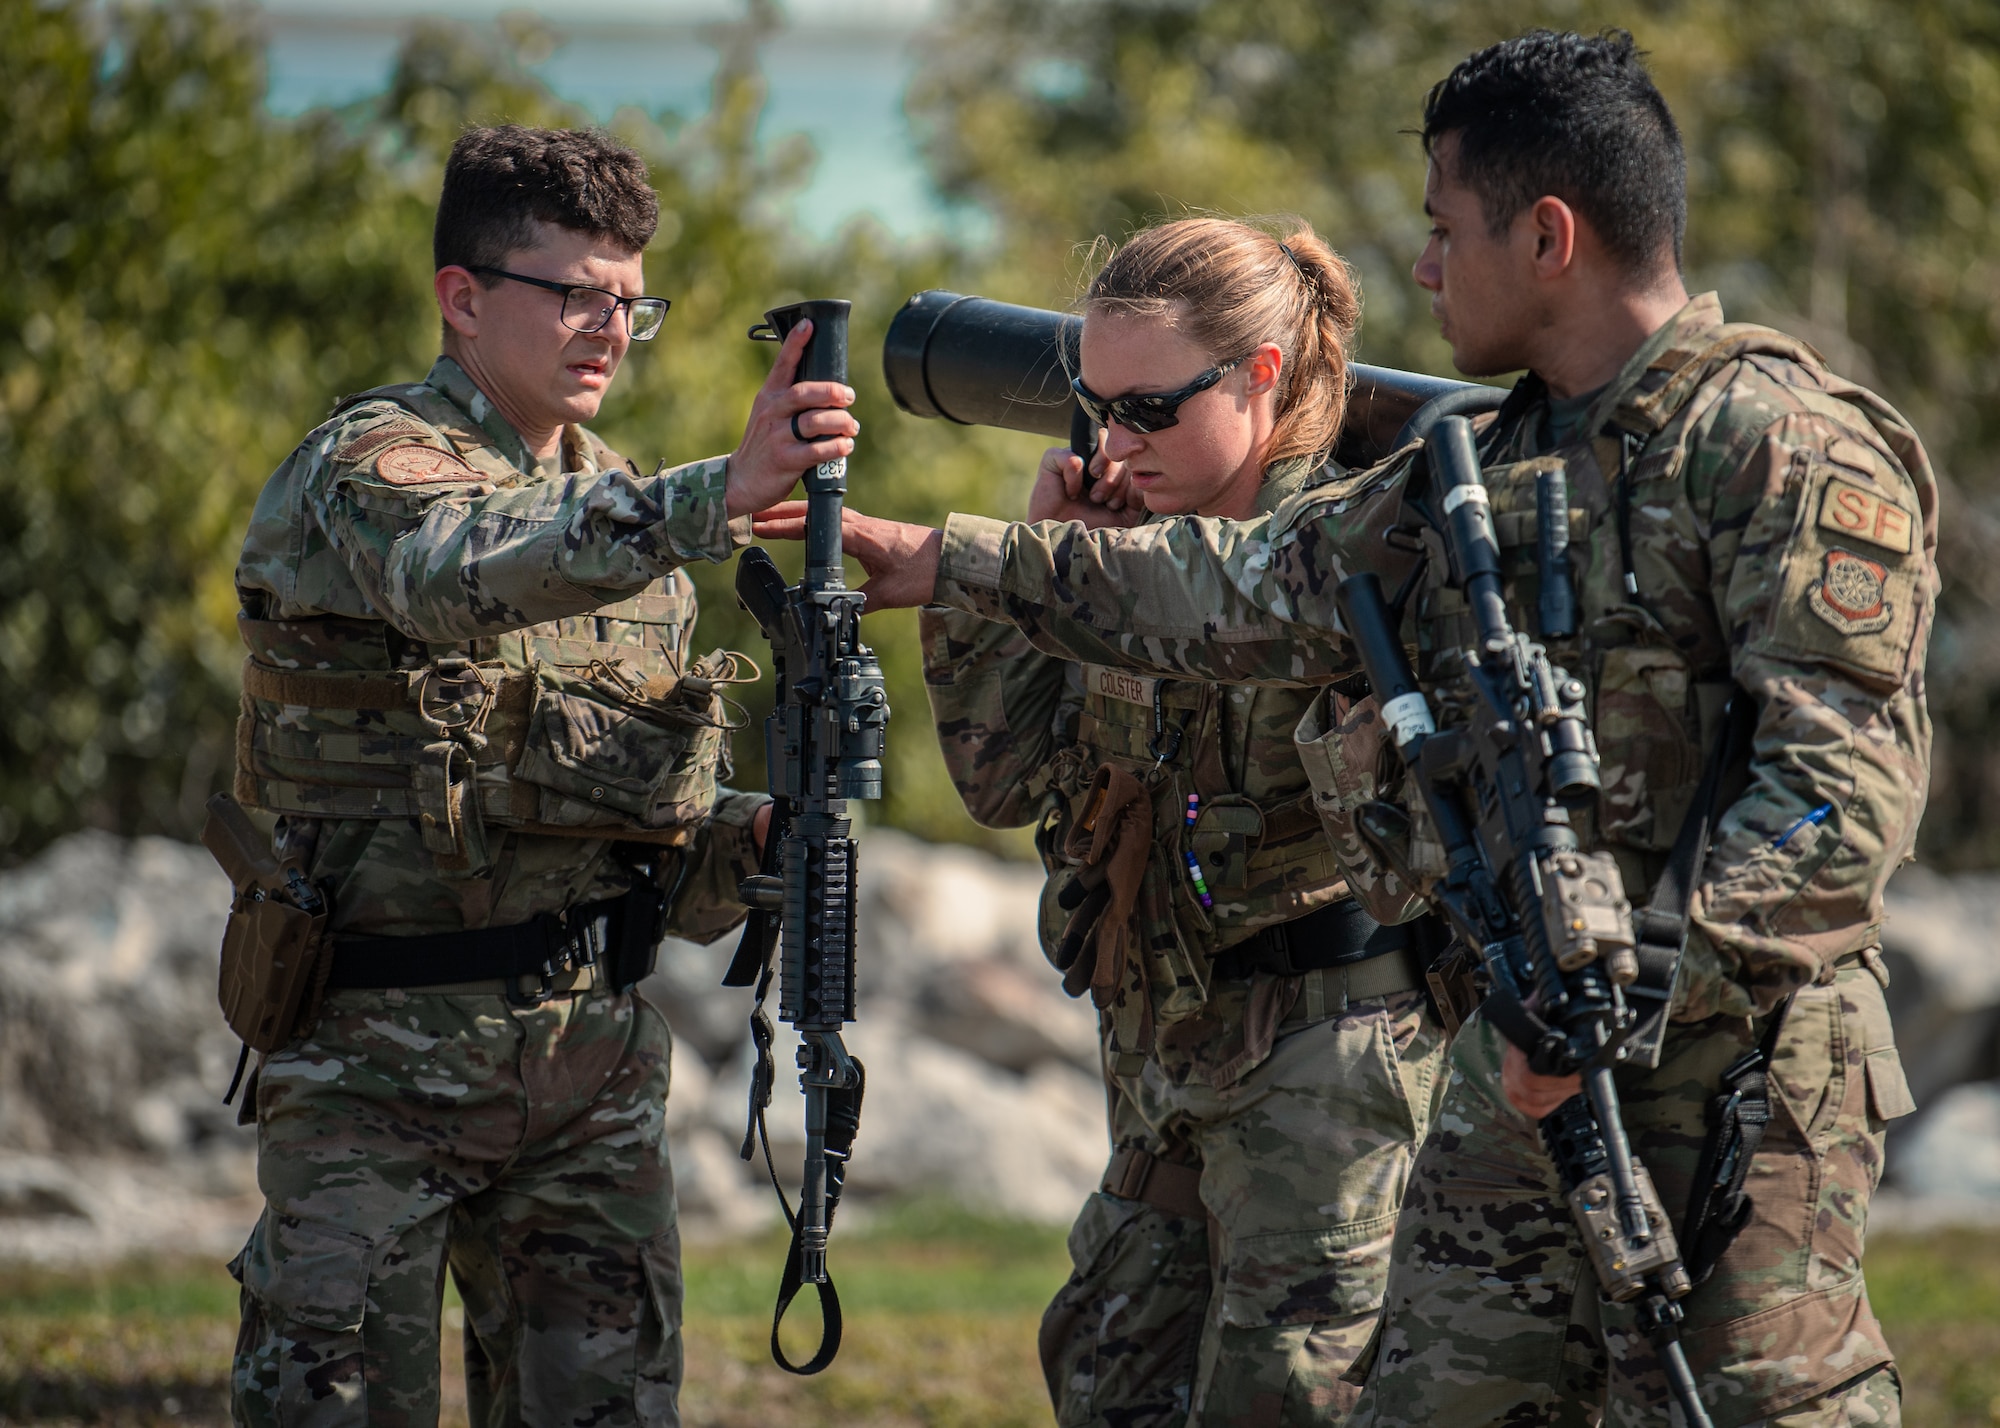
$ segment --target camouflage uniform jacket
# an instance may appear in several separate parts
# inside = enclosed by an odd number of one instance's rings
[[[1042,897],[1040,933],[1052,953],[1069,917],[1054,898],[1068,865],[1061,852],[1098,766],[1109,762],[1136,776],[1152,795],[1154,844],[1135,908],[1143,954],[1113,1010],[1111,1056],[1135,1053],[1159,1059],[1178,1081],[1242,1073],[1258,1058],[1242,1056],[1229,1027],[1216,1045],[1191,1029],[1161,1035],[1211,1005],[1211,958],[1261,928],[1291,920],[1348,895],[1341,867],[1326,844],[1291,736],[1312,691],[1147,677],[1038,652],[1011,626],[959,612],[929,608],[921,614],[926,684],[947,765],[970,814],[986,827],[1035,825],[1036,843],[1051,877]],[[1288,499],[1340,474],[1317,459],[1301,458],[1273,466],[1260,490],[1256,511],[1266,515]],[[1205,910],[1195,896],[1185,858],[1190,851],[1199,859],[1214,904]],[[1193,827],[1185,819],[1190,793],[1201,799]]]
[[[1636,898],[1656,879],[1688,806],[1732,681],[1753,695],[1758,713],[1748,788],[1723,816],[1701,886],[1676,998],[1677,1020],[1768,1010],[1787,991],[1831,977],[1834,961],[1877,943],[1885,880],[1910,852],[1927,791],[1930,735],[1922,675],[1935,598],[1936,482],[1918,438],[1886,402],[1828,372],[1808,347],[1767,329],[1725,325],[1715,297],[1700,295],[1648,340],[1594,401],[1574,442],[1538,456],[1549,399],[1538,379],[1524,379],[1482,439],[1516,627],[1534,629],[1533,475],[1553,460],[1567,467],[1581,635],[1551,652],[1587,683],[1606,790],[1586,841],[1613,851]],[[1106,664],[1233,682],[1324,683],[1356,672],[1334,608],[1335,586],[1350,573],[1375,569],[1394,588],[1414,559],[1383,537],[1402,521],[1412,452],[1401,452],[1355,483],[1304,493],[1267,518],[1241,523],[1189,518],[1122,533],[951,517],[935,599],[1019,626],[1038,647]],[[1433,580],[1417,608],[1419,675],[1434,692],[1446,684],[1470,626],[1457,593]]]
[[[251,651],[238,747],[238,796],[281,812],[280,840],[335,886],[334,927],[363,935],[404,935],[513,924],[622,891],[631,881],[612,848],[630,827],[592,827],[593,800],[627,803],[626,823],[641,823],[663,787],[679,797],[652,860],[678,934],[709,941],[742,918],[734,887],[755,862],[751,824],[762,798],[715,789],[727,735],[704,709],[682,720],[691,731],[657,770],[624,769],[632,788],[578,762],[602,707],[568,701],[568,673],[633,684],[633,698],[680,683],[697,606],[683,563],[728,558],[736,544],[725,513],[726,458],[712,458],[645,477],[582,427],[564,429],[559,457],[539,461],[454,360],[440,357],[423,383],[350,398],[279,467],[259,497],[236,574],[243,630]],[[447,791],[506,813],[503,756],[518,764],[526,728],[551,727],[540,800],[527,817],[493,818],[456,855],[441,851],[436,829],[394,801],[424,788],[399,721],[460,708],[422,704],[423,682],[453,657],[525,669],[520,707],[495,716],[511,730],[475,768],[443,769]],[[336,679],[407,681],[409,708],[301,707],[282,684],[289,673],[309,683],[324,669]],[[694,666],[727,680],[726,657]],[[398,784],[368,806],[366,784]],[[566,823],[559,833],[520,831]]]

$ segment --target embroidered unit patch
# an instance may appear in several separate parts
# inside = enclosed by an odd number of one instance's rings
[[[395,447],[383,453],[376,463],[374,472],[382,479],[396,485],[430,484],[481,480],[480,474],[454,454],[432,447],[413,444]]]
[[[1825,553],[1821,578],[1808,590],[1808,602],[1814,613],[1845,636],[1878,632],[1890,625],[1894,611],[1885,598],[1886,567],[1844,549],[1832,548]]]
[[[358,465],[376,452],[393,445],[432,438],[434,433],[427,427],[413,421],[396,419],[363,431],[334,450],[331,457],[337,464]]]
[[[1894,503],[1847,481],[1834,478],[1827,482],[1817,522],[1820,527],[1904,554],[1912,552],[1915,524],[1910,514]]]

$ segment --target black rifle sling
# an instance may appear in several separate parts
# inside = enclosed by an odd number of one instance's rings
[[[1692,902],[1702,874],[1716,822],[1740,785],[1749,765],[1756,718],[1755,701],[1741,687],[1733,688],[1723,712],[1722,726],[1668,860],[1646,906],[1635,917],[1639,976],[1624,992],[1639,1020],[1627,1041],[1626,1063],[1650,1068],[1658,1065],[1674,988],[1691,921]]]
[[[745,987],[756,985],[761,977],[767,978],[780,927],[780,916],[760,907],[750,910],[736,951],[721,983],[725,987]],[[782,835],[791,818],[789,799],[774,800],[759,864],[760,875],[775,876],[780,872]],[[760,987],[757,999],[760,1005],[765,991]]]
[[[1720,1092],[1710,1100],[1707,1112],[1708,1131],[1692,1183],[1692,1191],[1681,1237],[1683,1261],[1694,1284],[1704,1283],[1746,1222],[1754,1205],[1744,1189],[1751,1163],[1760,1146],[1771,1116],[1770,1069],[1794,998],[1788,995],[1775,1006],[1760,1041],[1725,1071]]]
[[[773,1318],[770,1346],[774,1361],[786,1372],[801,1376],[815,1375],[831,1364],[840,1347],[843,1324],[839,1296],[831,1275],[816,1285],[822,1318],[820,1344],[811,1358],[802,1365],[791,1362],[780,1345],[779,1331],[783,1320],[804,1282],[802,1273],[801,1222],[792,1211],[780,1187],[779,1199],[792,1233]],[[853,1061],[858,1077],[854,1087],[828,1092],[826,1145],[827,1177],[827,1211],[829,1227],[844,1188],[845,1169],[856,1135],[865,1085],[865,1068],[858,1058]],[[777,1183],[766,1137],[763,1146],[775,1187]]]
[[[735,953],[721,983],[727,987],[755,986],[749,1022],[755,1056],[749,1092],[746,1134],[739,1152],[740,1158],[750,1162],[772,1095],[775,1073],[773,1055],[774,1027],[764,1007],[772,979],[774,958],[780,931],[781,916],[760,907],[749,912]],[[790,817],[784,800],[775,801],[760,859],[760,873],[770,877],[778,872],[783,833]],[[773,1169],[773,1186],[778,1183]]]

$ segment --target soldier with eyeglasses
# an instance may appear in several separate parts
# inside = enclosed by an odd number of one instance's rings
[[[669,302],[644,294],[643,256],[659,208],[640,158],[598,134],[505,127],[471,130],[452,149],[433,239],[443,350],[425,379],[348,396],[275,472],[256,506],[237,572],[246,660],[236,797],[277,817],[276,842],[328,896],[333,947],[323,1004],[294,1042],[260,1061],[244,1109],[256,1116],[264,1212],[232,1270],[244,1288],[232,1394],[237,1423],[435,1424],[438,1412],[440,1303],[448,1267],[463,1300],[467,1398],[474,1423],[675,1422],[681,1373],[679,1240],[663,1120],[670,1045],[665,1020],[632,990],[663,932],[710,942],[742,919],[736,885],[757,867],[769,800],[718,787],[728,734],[720,687],[741,677],[734,656],[694,648],[695,595],[681,565],[731,556],[742,516],[780,497],[808,466],[852,451],[851,389],[791,380],[810,325],[796,328],[754,404],[736,452],[646,474],[587,430],[631,345],[658,336]]]

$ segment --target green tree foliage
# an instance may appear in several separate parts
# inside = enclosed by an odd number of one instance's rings
[[[1414,137],[1425,92],[1470,50],[1539,24],[1590,32],[1617,23],[1635,32],[1685,130],[1690,156],[1689,285],[1719,290],[1732,316],[1771,323],[1815,342],[1836,367],[1879,389],[1917,422],[1946,478],[1942,560],[1947,587],[1930,667],[1939,751],[1924,853],[1938,863],[1991,865],[2000,853],[2000,593],[1990,554],[2000,542],[2000,69],[2000,10],[1969,0],[1779,0],[1753,5],[1714,0],[1469,0],[1231,3],[1227,0],[963,0],[937,36],[911,105],[946,193],[981,203],[1001,221],[1000,257],[988,282],[1024,300],[1045,302],[1075,289],[1078,243],[1193,208],[1242,213],[1294,210],[1310,218],[1362,271],[1365,293],[1364,355],[1373,362],[1451,371],[1408,268],[1423,243],[1422,157]]]
[[[251,502],[272,469],[340,394],[423,372],[436,348],[428,234],[443,158],[469,122],[589,123],[520,67],[518,50],[546,50],[550,38],[531,24],[512,25],[502,47],[455,27],[418,27],[404,47],[387,94],[345,109],[279,122],[263,109],[262,40],[239,13],[186,3],[109,11],[85,1],[0,0],[0,426],[0,862],[80,825],[193,835],[206,794],[227,780],[240,659],[231,571]],[[892,412],[874,357],[887,316],[907,293],[945,279],[948,254],[904,254],[866,224],[821,250],[794,241],[781,208],[813,162],[803,140],[762,152],[753,139],[763,94],[754,51],[772,16],[755,6],[727,52],[706,117],[619,115],[612,128],[649,158],[664,207],[648,278],[676,304],[663,338],[634,352],[599,429],[641,462],[686,460],[732,449],[770,354],[743,337],[763,308],[803,295],[851,295],[858,306],[853,358],[866,432],[853,485],[883,512],[931,520],[1033,464],[998,435],[942,432]],[[901,712],[883,816],[934,837],[976,836],[957,805],[926,727],[912,615],[870,621]],[[762,641],[736,609],[727,567],[702,573],[705,638],[762,656]],[[761,740],[741,738],[744,784],[761,777]],[[768,685],[745,700],[755,718],[768,703]]]
[[[900,246],[867,222],[817,246],[791,232],[784,209],[815,161],[803,140],[760,146],[757,44],[776,22],[770,0],[750,0],[702,116],[620,114],[610,127],[649,159],[664,208],[648,284],[676,301],[663,338],[633,353],[598,427],[636,459],[678,461],[732,448],[770,352],[742,339],[763,308],[804,295],[854,298],[853,368],[864,432],[851,487],[864,510],[932,521],[951,508],[1017,512],[1039,441],[916,421],[893,411],[874,358],[886,320],[907,293],[942,284],[1053,306],[1075,293],[1088,240],[1189,208],[1305,214],[1357,264],[1366,286],[1365,357],[1442,373],[1450,362],[1406,269],[1422,242],[1421,159],[1411,136],[1425,90],[1468,50],[1533,24],[1633,27],[1688,133],[1692,175],[1690,279],[1720,289],[1731,312],[1795,330],[1911,412],[1947,471],[1946,606],[1930,669],[1941,740],[1928,852],[1943,862],[1999,860],[2000,583],[1984,553],[2000,545],[1999,364],[2000,19],[1974,0],[1775,0],[1754,7],[1715,0],[1350,0],[1175,0],[963,0],[936,34],[911,106],[943,188],[995,215],[999,242],[979,264],[950,249]],[[423,370],[437,340],[427,261],[431,208],[448,144],[468,122],[588,123],[522,67],[553,39],[530,22],[509,23],[502,41],[439,25],[414,30],[384,96],[283,122],[264,111],[261,42],[239,15],[190,0],[111,11],[85,0],[0,3],[0,640],[0,862],[79,824],[190,835],[207,791],[226,777],[239,658],[230,571],[250,501],[268,473],[338,395]],[[872,617],[897,713],[883,818],[934,838],[978,837],[957,807],[926,726],[912,615]],[[762,643],[734,605],[728,566],[701,571],[704,639],[762,656]],[[761,776],[760,740],[738,739],[742,785]],[[760,718],[769,683],[745,700]]]

